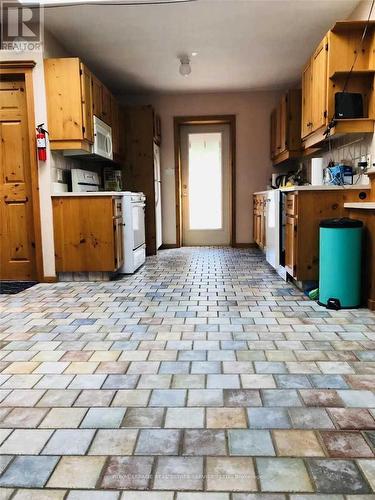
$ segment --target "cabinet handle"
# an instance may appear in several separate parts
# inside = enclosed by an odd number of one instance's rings
[[[309,122],[305,125],[308,127],[312,126],[312,122]]]

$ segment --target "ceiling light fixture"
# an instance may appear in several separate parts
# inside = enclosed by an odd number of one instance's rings
[[[187,77],[191,72],[190,58],[186,55],[184,55],[179,57],[180,63],[179,71],[182,76]]]

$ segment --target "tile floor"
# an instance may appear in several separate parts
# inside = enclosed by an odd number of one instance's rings
[[[0,499],[137,500],[318,500],[375,499],[375,315],[366,309],[334,312],[323,309],[277,277],[257,250],[243,250],[204,248],[163,251],[157,258],[151,258],[137,275],[108,283],[65,283],[38,286],[14,296],[0,295]]]

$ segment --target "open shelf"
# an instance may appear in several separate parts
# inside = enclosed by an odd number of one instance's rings
[[[334,80],[334,79],[342,77],[345,77],[351,73],[351,77],[362,76],[371,76],[375,75],[375,70],[365,69],[363,70],[353,70],[352,72],[348,71],[337,71],[333,72],[330,76],[330,79]]]
[[[346,134],[357,134],[374,133],[375,120],[368,118],[362,118],[358,119],[341,119],[335,120],[336,122],[335,126],[331,130],[330,136],[332,140]],[[324,126],[312,133],[303,140],[303,145],[306,150],[321,147],[326,140],[324,133],[326,131],[326,127]]]
[[[374,133],[374,126],[375,120],[370,118],[358,118],[356,119],[339,119],[335,120],[336,124],[333,130],[333,134],[344,133]]]
[[[358,21],[340,21],[336,22],[331,31],[335,33],[341,33],[363,29],[367,23],[367,21],[365,20],[362,20]],[[369,28],[371,28],[375,27],[375,20],[370,20],[368,24],[369,24]]]

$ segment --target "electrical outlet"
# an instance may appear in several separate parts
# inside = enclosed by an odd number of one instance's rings
[[[63,170],[64,169],[56,168],[56,172],[57,182],[63,182],[64,174]]]
[[[366,157],[367,164],[367,168],[371,168],[372,164],[371,163],[371,155],[369,152]]]

